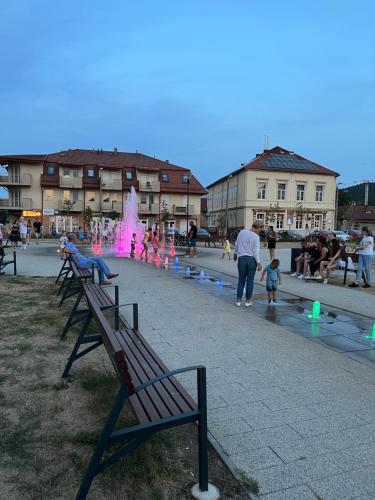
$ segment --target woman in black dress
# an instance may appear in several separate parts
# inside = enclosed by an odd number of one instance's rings
[[[18,220],[15,220],[11,225],[10,227],[9,236],[8,238],[12,245],[12,249],[16,250],[17,242],[19,241],[20,237]]]
[[[273,228],[273,226],[269,226],[267,235],[268,247],[270,259],[272,261],[275,257],[275,252],[277,237],[277,235]]]

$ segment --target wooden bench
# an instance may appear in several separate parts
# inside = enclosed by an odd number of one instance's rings
[[[16,277],[17,273],[16,256],[16,252],[17,251],[13,250],[13,260],[5,260],[5,256],[6,258],[4,247],[0,246],[0,274],[4,274],[6,273],[2,270],[8,265],[13,264],[13,273]]]
[[[102,310],[92,285],[83,285],[91,315],[95,319],[99,332],[96,336],[96,343],[81,353],[74,355],[77,359],[103,343],[112,363],[120,385],[119,391],[90,461],[75,500],[84,500],[95,476],[127,454],[158,431],[190,422],[198,422],[199,450],[199,489],[203,492],[208,491],[207,415],[206,390],[206,368],[200,365],[169,371],[165,365],[140,333],[137,327],[115,329],[110,323]],[[174,376],[189,371],[197,371],[198,405],[191,397]],[[128,428],[114,429],[120,413],[126,401],[128,401],[138,422]],[[123,445],[112,454],[104,456],[108,450],[109,445],[117,440]],[[63,375],[64,379],[68,376],[71,365],[69,360]],[[119,311],[117,305],[114,310]]]
[[[69,271],[66,273],[57,293],[58,296],[62,292],[62,296],[59,304],[59,308],[65,300],[79,293],[81,289],[81,283],[83,282],[87,283],[88,280],[94,283],[95,278],[94,273],[94,265],[92,265],[91,269],[81,269],[77,267],[73,260],[68,256],[67,260],[69,265]]]

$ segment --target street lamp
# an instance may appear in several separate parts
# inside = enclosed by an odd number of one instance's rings
[[[344,184],[341,182],[340,182],[336,184],[336,195],[335,206],[334,223],[334,230],[338,229],[337,228],[338,213],[338,204],[339,186]]]
[[[189,173],[184,175],[184,178],[187,185],[187,228],[186,230],[188,236],[189,230],[189,197],[190,185],[191,173],[189,170]]]
[[[101,166],[99,169],[99,179],[100,197],[100,219],[102,219],[102,187],[101,176],[103,169]]]
[[[224,236],[227,237],[228,231],[228,212],[229,194],[229,182],[232,177],[232,174],[230,174],[227,178],[227,183],[226,202],[226,206],[225,225],[225,232]]]

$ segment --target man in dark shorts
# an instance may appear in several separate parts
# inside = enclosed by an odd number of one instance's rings
[[[196,249],[197,233],[198,229],[196,225],[195,225],[193,221],[191,221],[190,224],[190,229],[187,237],[188,243],[188,248],[187,255],[194,256],[196,257]]]
[[[38,220],[34,222],[33,226],[36,239],[36,243],[38,246],[39,242],[39,238],[40,236],[42,223]]]

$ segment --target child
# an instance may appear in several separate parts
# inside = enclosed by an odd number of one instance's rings
[[[135,256],[136,240],[136,233],[133,233],[132,236],[130,244],[131,244],[131,248],[130,257],[134,258],[133,257]]]
[[[151,242],[154,252],[157,256],[158,253],[159,245],[158,237],[157,236],[157,232],[155,231],[154,230]]]
[[[152,233],[152,229],[150,228],[148,228],[144,235],[142,242],[143,248],[140,255],[141,260],[143,258],[143,254],[145,254],[145,260],[147,263],[148,255],[148,243],[151,239]]]
[[[84,230],[83,232],[82,227],[79,227],[78,234],[78,235],[80,242],[80,246],[83,247],[84,239]]]
[[[223,253],[221,259],[224,259],[225,255],[228,255],[229,259],[230,261],[231,259],[231,254],[230,256],[231,248],[230,242],[228,237],[227,235],[224,242]]]
[[[60,259],[64,260],[64,249],[66,244],[68,240],[66,235],[66,231],[62,231],[62,232],[61,236],[59,240],[60,242],[59,247],[60,255]]]
[[[281,285],[281,275],[279,267],[280,263],[279,259],[273,259],[269,265],[264,268],[261,278],[261,281],[264,281],[265,274],[267,274],[266,285],[266,289],[268,293],[268,302],[269,304],[273,303],[277,303],[276,297],[276,293],[279,285]]]

